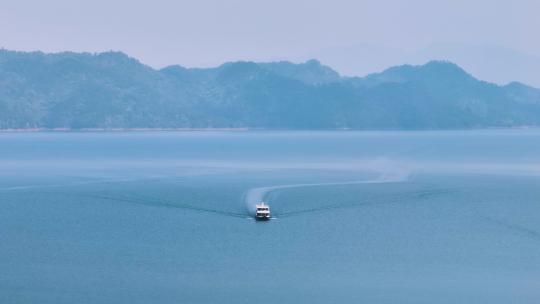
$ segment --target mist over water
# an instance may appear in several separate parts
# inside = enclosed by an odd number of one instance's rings
[[[413,132],[152,132],[114,133],[40,133],[0,134],[0,270],[0,303],[85,303],[92,294],[91,303],[253,303],[351,303],[538,303],[540,296],[540,220],[540,130],[484,130],[475,131]],[[277,221],[262,223],[246,219],[253,215],[253,205],[261,201],[268,202]]]

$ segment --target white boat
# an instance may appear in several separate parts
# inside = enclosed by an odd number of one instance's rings
[[[255,218],[257,220],[269,220],[270,218],[270,209],[268,205],[263,202],[260,202],[262,203],[256,205],[256,209]]]

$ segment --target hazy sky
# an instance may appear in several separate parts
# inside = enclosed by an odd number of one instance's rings
[[[496,0],[444,1],[427,0],[381,1],[357,1],[227,0],[170,1],[166,0],[141,1],[129,0],[94,0],[90,1],[62,0],[32,1],[26,0],[0,1],[0,47],[17,50],[38,50],[53,52],[66,50],[79,51],[121,50],[156,68],[175,63],[187,66],[213,66],[229,60],[252,60],[261,61],[283,59],[297,61],[315,57],[347,74],[362,74],[402,61],[423,60],[428,57],[441,57],[432,49],[444,49],[448,44],[455,48],[497,48],[535,59],[540,58],[540,0],[500,1]]]

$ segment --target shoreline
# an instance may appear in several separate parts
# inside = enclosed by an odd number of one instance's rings
[[[83,128],[79,129],[63,128],[24,128],[20,129],[10,128],[8,129],[0,129],[0,133],[27,133],[50,132],[71,132],[75,133],[82,132],[198,132],[221,131],[233,131],[238,132],[251,130],[248,128]]]
[[[0,129],[0,133],[44,133],[48,132],[69,133],[89,133],[128,132],[236,132],[259,131],[289,131],[293,132],[312,131],[347,131],[356,132],[360,131],[371,132],[383,131],[392,132],[397,132],[446,131],[468,131],[491,130],[539,130],[540,126],[516,126],[512,127],[495,127],[461,128],[430,128],[408,129],[389,128],[371,129],[339,128],[330,129],[306,129],[254,128],[250,128],[246,127],[242,128],[83,128],[79,129],[63,128],[16,128]]]

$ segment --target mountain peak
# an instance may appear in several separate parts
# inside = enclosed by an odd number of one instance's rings
[[[322,66],[321,62],[319,60],[315,59],[311,59],[307,60],[304,64],[306,65],[319,67]]]
[[[466,71],[456,64],[450,61],[444,60],[432,60],[423,65],[419,66],[420,69],[427,71],[434,71],[440,73],[455,73],[460,74],[469,75]]]
[[[433,60],[421,65],[413,65],[407,64],[389,68],[379,73],[371,74],[365,78],[368,83],[372,84],[386,82],[423,82],[440,81],[442,80],[454,82],[475,80],[473,77],[456,64],[450,61],[438,60]]]
[[[298,80],[307,84],[315,85],[341,81],[341,76],[336,71],[329,67],[322,64],[317,59],[312,59],[302,63],[296,64],[288,61],[284,61],[265,63],[259,63],[259,66],[281,76]]]

